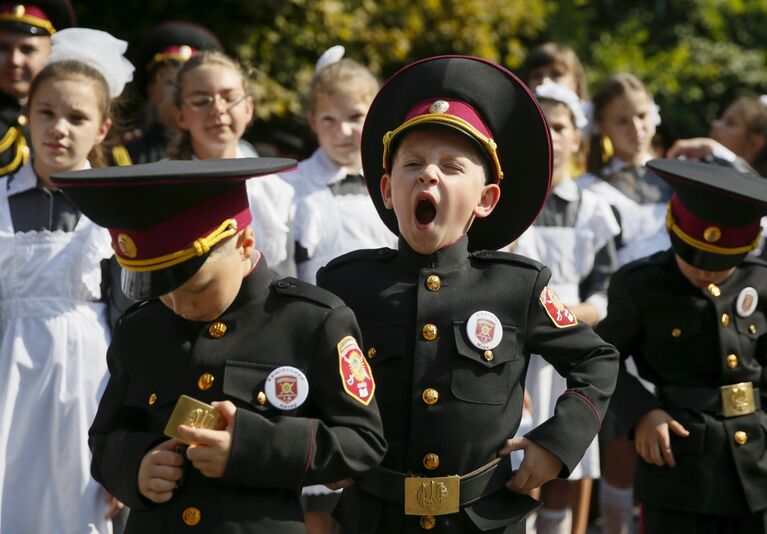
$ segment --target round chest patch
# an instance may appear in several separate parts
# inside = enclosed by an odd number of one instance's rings
[[[736,310],[739,316],[744,318],[750,316],[756,309],[758,302],[758,294],[753,287],[745,287],[739,294],[736,303]]]
[[[269,374],[266,380],[265,387],[266,396],[269,403],[278,409],[283,410],[291,410],[296,408],[303,404],[308,395],[309,389],[307,378],[301,370],[290,366],[284,366],[276,369]]]
[[[489,350],[493,349],[499,345],[501,341],[503,333],[503,328],[499,319],[492,312],[481,310],[472,314],[468,320],[466,328],[467,336],[471,343],[477,348],[481,350]]]

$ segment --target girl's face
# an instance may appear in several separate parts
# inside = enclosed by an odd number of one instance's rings
[[[181,106],[178,110],[178,119],[179,127],[190,132],[194,153],[197,157],[203,159],[215,157],[235,157],[237,145],[253,116],[254,106],[253,99],[246,94],[242,77],[238,71],[229,66],[216,64],[207,64],[186,73],[181,81]]]
[[[103,141],[111,125],[111,120],[104,118],[99,102],[101,89],[96,82],[84,77],[77,76],[69,78],[54,77],[45,81],[38,87],[29,104],[29,126],[34,154],[34,167],[38,175],[47,179],[52,173],[80,169],[92,148]]]
[[[642,164],[647,156],[651,155],[651,144],[655,129],[650,112],[650,99],[644,91],[632,90],[623,95],[612,99],[605,107],[601,115],[599,126],[601,133],[610,139],[614,147],[616,156],[628,163]]]
[[[319,145],[337,165],[355,170],[361,168],[361,135],[364,122],[370,103],[369,101],[344,93],[330,95],[319,93],[316,100],[314,111],[310,118],[310,127],[317,136]]]
[[[736,104],[732,104],[725,111],[722,117],[713,122],[710,129],[709,136],[717,141],[736,154],[751,163],[759,152],[765,145],[766,139],[762,136],[749,132],[743,112]]]
[[[571,157],[578,153],[581,138],[579,130],[574,125],[571,111],[567,106],[559,102],[543,101],[541,105],[545,115],[549,128],[553,152],[553,161],[554,171],[552,175],[552,187],[558,185],[566,175]]]

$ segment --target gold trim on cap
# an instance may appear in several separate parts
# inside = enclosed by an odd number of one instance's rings
[[[207,236],[198,239],[188,248],[169,254],[155,258],[136,260],[127,259],[116,251],[116,257],[119,264],[127,270],[135,272],[147,272],[154,271],[171,267],[193,258],[204,255],[211,250],[211,248],[221,241],[236,234],[238,225],[236,219],[227,219],[216,229]]]
[[[26,24],[46,30],[51,35],[55,34],[56,30],[50,21],[46,20],[30,15],[26,15],[26,11],[23,5],[16,5],[13,12],[11,12],[0,14],[0,21],[20,22]]]
[[[744,254],[756,249],[759,244],[762,231],[761,228],[750,245],[729,248],[714,245],[698,240],[684,232],[678,225],[672,214],[671,204],[669,201],[667,209],[666,227],[684,242],[702,251],[718,254],[727,255],[733,255]],[[707,232],[714,227],[711,227],[705,231]]]
[[[388,158],[389,160],[389,148],[393,139],[405,130],[414,126],[425,123],[433,123],[442,124],[456,128],[471,136],[480,142],[485,150],[489,155],[495,168],[496,174],[499,181],[503,179],[503,173],[497,153],[497,145],[494,140],[486,136],[464,119],[453,115],[447,114],[428,113],[428,114],[419,115],[412,118],[402,124],[394,130],[386,133],[383,138],[383,167],[389,173]]]

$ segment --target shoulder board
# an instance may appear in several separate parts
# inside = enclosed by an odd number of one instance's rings
[[[332,293],[326,290],[292,277],[288,277],[277,280],[272,283],[272,287],[278,293],[283,295],[306,299],[322,305],[330,309],[334,309],[344,305],[343,301],[338,297]]]
[[[538,261],[516,254],[507,252],[487,250],[481,250],[470,253],[472,257],[484,261],[489,261],[510,263],[536,270],[540,270],[545,266]]]
[[[397,251],[389,248],[383,247],[385,248],[373,249],[366,249],[353,251],[338,257],[330,261],[324,268],[326,271],[347,263],[358,261],[378,261],[391,259],[396,255]]]

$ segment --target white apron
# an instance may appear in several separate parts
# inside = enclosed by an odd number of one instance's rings
[[[90,453],[87,442],[87,434],[107,378],[106,355],[109,339],[106,306],[94,301],[100,297],[100,260],[112,254],[108,232],[82,216],[73,232],[13,232],[7,196],[7,178],[0,178],[0,533],[112,533],[111,522],[103,518],[107,510],[104,490],[90,477]]]

